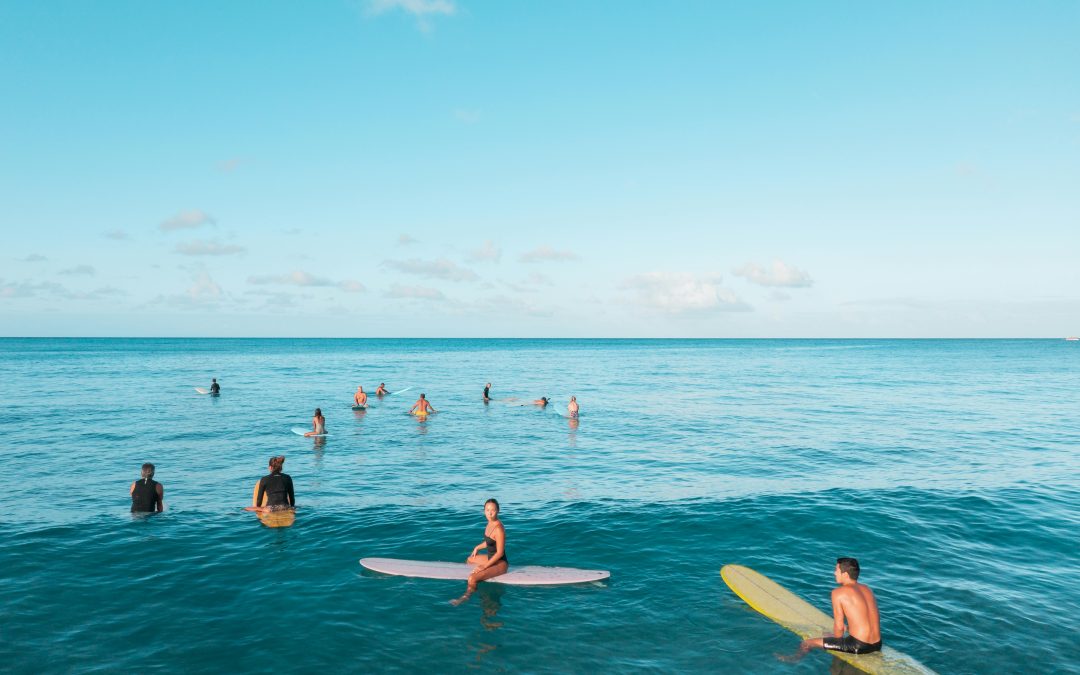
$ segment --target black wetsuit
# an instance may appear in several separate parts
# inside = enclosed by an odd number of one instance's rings
[[[875,643],[870,643],[864,642],[850,635],[839,638],[830,636],[822,638],[823,647],[828,650],[838,651],[846,653],[857,654],[865,654],[880,651],[882,647],[881,639]]]
[[[213,395],[218,395],[220,392],[220,385],[215,382],[211,385],[210,389],[210,393]]]
[[[485,387],[483,392],[483,396],[484,400],[488,400],[490,398],[489,395],[489,388]]]
[[[157,490],[160,484],[152,479],[139,479],[135,484],[134,488],[131,494],[132,501],[131,512],[155,512],[158,510],[157,506],[160,501]]]
[[[256,504],[262,506],[264,494],[267,499],[265,506],[275,509],[286,508],[295,506],[295,501],[293,485],[290,475],[281,473],[266,475],[260,479]]]
[[[497,551],[497,542],[493,538],[489,537],[485,533],[484,538],[489,555],[489,559],[495,555]],[[504,549],[501,560],[509,564],[508,558]]]

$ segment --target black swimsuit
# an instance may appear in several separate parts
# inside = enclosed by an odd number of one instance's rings
[[[875,643],[867,643],[860,640],[851,635],[847,635],[840,638],[828,636],[822,638],[823,647],[828,650],[831,650],[854,654],[862,654],[876,652],[881,650],[882,644],[881,640]]]
[[[485,532],[484,539],[489,555],[489,559],[495,555],[497,551],[497,543],[492,537],[488,537]],[[504,549],[501,560],[509,564],[508,558]]]

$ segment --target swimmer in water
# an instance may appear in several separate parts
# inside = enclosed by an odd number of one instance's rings
[[[491,384],[489,381],[485,386],[483,392],[483,401],[487,404],[490,400],[490,392]]]
[[[834,571],[835,580],[839,587],[833,590],[831,596],[834,618],[833,635],[803,640],[799,652],[784,660],[797,660],[813,649],[823,649],[855,654],[864,654],[880,651],[882,646],[878,608],[874,594],[868,586],[857,582],[860,572],[860,566],[856,558],[843,557],[838,559]],[[845,636],[845,623],[848,632]]]
[[[162,512],[164,508],[163,501],[163,485],[153,480],[155,466],[151,463],[144,463],[141,468],[141,478],[132,483],[129,491],[132,501],[131,512],[135,513],[140,512],[145,513]]]
[[[217,383],[216,378],[212,378],[212,383],[210,389],[210,394],[215,396],[220,394],[220,385]]]
[[[540,397],[542,398],[532,401],[532,405],[543,407],[546,407],[550,401],[550,398],[546,397]],[[523,406],[526,404],[522,404],[522,408]]]
[[[326,434],[325,425],[325,419],[321,412],[321,408],[316,408],[313,417],[312,422],[313,430],[304,434],[305,437],[317,436]]]
[[[374,394],[380,397],[390,394],[390,393],[385,387],[385,383],[380,383]]]
[[[579,415],[579,406],[576,400],[576,396],[571,396],[570,400],[567,407],[568,416],[572,418],[577,418]]]
[[[357,391],[354,396],[354,405],[359,406],[366,406],[368,395],[363,391],[363,387],[359,386]]]
[[[426,395],[422,392],[417,401],[409,411],[412,414],[421,416],[425,416],[428,414],[437,412],[426,399]]]
[[[467,581],[467,589],[464,595],[450,602],[456,606],[467,600],[476,589],[478,582],[498,576],[507,572],[508,568],[508,560],[505,550],[505,529],[499,518],[499,503],[493,498],[486,501],[484,507],[484,512],[487,519],[483,541],[475,547],[466,562],[475,566]],[[482,549],[486,549],[488,553],[484,554],[477,553]]]
[[[251,510],[263,512],[296,508],[293,484],[291,477],[282,472],[285,456],[276,456],[270,458],[268,465],[270,473],[259,480],[255,485]]]

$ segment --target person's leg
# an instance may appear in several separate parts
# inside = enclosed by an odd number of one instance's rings
[[[481,571],[474,571],[468,579],[466,593],[461,597],[451,601],[451,604],[458,605],[467,600],[476,589],[477,584],[482,581],[504,574],[508,568],[506,561],[499,561],[499,562]],[[483,556],[485,563],[488,556]]]

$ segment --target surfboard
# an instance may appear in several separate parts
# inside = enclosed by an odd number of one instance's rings
[[[414,388],[412,386],[392,392],[390,392],[386,395],[394,395],[402,393],[410,390]]]
[[[280,510],[258,513],[257,516],[264,526],[272,528],[288,527],[293,525],[295,521],[295,511],[291,509]]]
[[[351,410],[357,411],[366,410],[368,406],[364,405],[355,405],[351,406]]]
[[[299,427],[294,427],[290,430],[295,434],[301,436],[305,436],[310,430],[305,428]],[[324,437],[330,434],[320,434],[310,437]]]
[[[561,567],[529,566],[510,566],[507,573],[487,580],[487,582],[510,585],[533,586],[548,586],[577,584],[601,581],[610,578],[610,572],[602,570],[589,570]],[[365,569],[389,575],[419,578],[466,581],[474,568],[473,564],[407,560],[386,558],[363,558],[358,561]]]
[[[208,389],[203,388],[199,387],[194,387],[195,391],[201,395],[205,395],[210,393]]]
[[[747,567],[730,564],[720,568],[721,576],[730,589],[752,608],[778,624],[803,638],[819,637],[832,634],[833,624],[832,618],[800,597],[763,575]],[[828,651],[832,655],[871,675],[925,675],[935,673],[914,659],[885,645],[881,652],[859,655]]]

